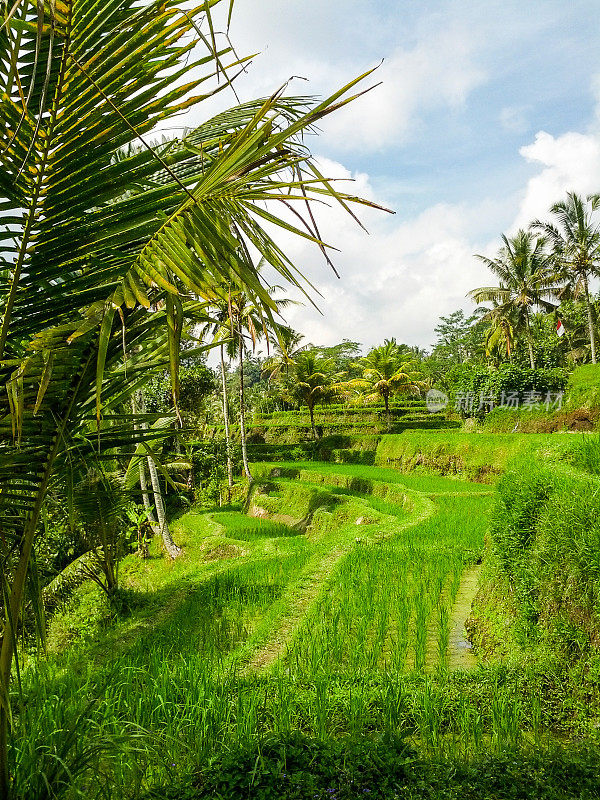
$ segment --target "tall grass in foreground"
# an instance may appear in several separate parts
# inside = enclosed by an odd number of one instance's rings
[[[324,741],[332,737],[384,736],[410,739],[425,756],[468,760],[479,757],[482,751],[501,753],[523,745],[538,746],[540,726],[549,724],[545,709],[539,724],[533,724],[539,709],[539,688],[524,669],[500,674],[484,670],[466,675],[452,674],[400,676],[389,672],[341,678],[323,673],[307,681],[281,671],[269,676],[241,677],[234,663],[211,663],[198,652],[170,655],[149,648],[122,659],[108,670],[62,670],[43,664],[26,677],[24,703],[19,709],[14,723],[33,740],[46,742],[44,751],[27,748],[12,754],[21,798],[40,800],[45,797],[42,774],[62,762],[65,776],[73,770],[72,787],[64,781],[62,797],[74,797],[77,788],[92,800],[140,797],[148,786],[170,784],[224,753],[243,751],[270,737],[287,737],[295,730]],[[78,736],[66,737],[74,729]]]

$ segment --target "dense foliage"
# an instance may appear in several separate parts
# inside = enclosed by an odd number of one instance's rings
[[[577,444],[570,454],[572,462],[590,473],[590,477],[568,472],[564,465],[547,463],[539,458],[517,461],[499,480],[497,501],[490,529],[491,548],[501,585],[506,585],[517,617],[516,634],[522,641],[545,642],[568,658],[576,658],[596,648],[599,635],[597,611],[600,606],[600,501],[596,476],[600,471],[598,440],[594,437]]]

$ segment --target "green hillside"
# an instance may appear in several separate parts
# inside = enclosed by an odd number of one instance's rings
[[[595,459],[569,447],[572,437],[410,430],[377,438],[376,465],[289,461],[253,463],[255,478],[245,507],[193,509],[177,519],[173,533],[185,552],[174,562],[165,562],[154,541],[149,560],[129,555],[122,564],[122,608],[115,614],[92,583],[83,585],[50,622],[48,662],[28,665],[23,674],[24,699],[61,694],[64,724],[77,724],[78,746],[84,749],[124,728],[135,733],[135,756],[104,762],[103,769],[120,796],[131,796],[131,785],[146,786],[145,798],[308,798],[376,796],[386,800],[397,798],[593,798],[600,779],[593,732],[600,723],[600,697],[585,669],[593,670],[596,627],[589,624],[598,607],[592,562],[583,574],[584,557],[598,547],[591,529],[564,569],[571,534],[564,515],[573,513],[567,498],[596,492],[598,479],[589,471]],[[484,547],[491,515],[493,532],[510,528],[518,538],[522,518],[509,508],[523,508],[515,476],[527,475],[532,463],[539,465],[526,482],[534,502],[555,491],[553,531],[563,530],[561,549],[530,543],[538,604],[535,618],[522,602],[525,595],[499,572],[496,539]],[[51,742],[48,754],[20,754],[18,779],[26,785],[25,771],[39,769],[61,751],[54,712],[26,702],[16,724]],[[555,613],[558,579],[569,589],[568,630]],[[514,544],[502,539],[515,575],[526,566]],[[468,478],[494,479],[509,466],[499,490]],[[85,710],[88,697],[102,712],[102,722]],[[585,595],[587,615],[576,622]],[[544,477],[570,474],[568,483]],[[479,650],[470,649],[465,624]],[[556,659],[567,648],[571,660]]]

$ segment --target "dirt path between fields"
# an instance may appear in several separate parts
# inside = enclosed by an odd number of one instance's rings
[[[285,610],[274,619],[267,637],[258,647],[245,664],[242,671],[246,673],[267,669],[284,655],[286,647],[292,639],[295,631],[320,595],[339,562],[352,548],[357,537],[349,533],[348,537],[314,563],[306,565],[297,581],[288,587],[283,598]],[[436,511],[433,503],[419,493],[411,493],[415,506],[411,515],[396,526],[393,536],[398,535],[402,530],[417,525]],[[373,533],[369,536],[365,526],[356,526],[356,533],[362,541],[381,542],[388,538],[390,534]]]

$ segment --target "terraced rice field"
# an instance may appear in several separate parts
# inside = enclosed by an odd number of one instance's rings
[[[251,542],[276,551],[285,569],[268,612],[244,643],[230,651],[229,657],[238,662],[244,673],[278,669],[304,680],[323,674],[345,677],[366,674],[431,670],[437,667],[474,667],[462,630],[476,586],[471,569],[481,554],[491,487],[433,475],[403,475],[391,469],[312,463],[262,465],[265,488],[253,497],[249,515],[231,510],[210,515],[232,547]],[[231,579],[244,583],[242,567],[232,566]],[[239,608],[234,612],[237,618],[245,616]],[[270,561],[264,577],[270,577]]]
[[[538,752],[553,725],[551,706],[540,701],[539,686],[520,669],[477,663],[465,640],[464,625],[475,591],[492,493],[492,487],[419,471],[405,474],[382,466],[283,463],[253,465],[256,480],[247,508],[193,509],[178,519],[172,532],[185,551],[175,562],[167,562],[154,547],[147,561],[131,556],[123,563],[122,580],[127,610],[115,618],[92,586],[83,587],[76,603],[52,620],[49,639],[53,644],[49,658],[23,671],[23,700],[18,722],[32,739],[49,742],[48,755],[35,753],[35,759],[53,759],[61,750],[63,733],[56,722],[56,698],[61,698],[61,720],[77,719],[77,746],[86,747],[129,730],[136,752],[102,765],[117,796],[132,797],[131,787],[169,786],[174,773],[194,775],[220,760],[252,752],[250,768],[232,770],[250,781],[269,742],[287,742],[300,735],[307,745],[361,740],[369,748],[407,742],[421,758],[475,765],[490,754]],[[21,784],[26,785],[33,755],[17,753],[14,760]],[[237,791],[196,793],[173,797],[255,796]],[[320,793],[294,794],[291,787],[285,797],[330,797],[334,778]],[[263,768],[287,775],[277,757]],[[96,710],[87,728],[78,721],[88,716],[90,697]],[[402,773],[413,785],[419,775]]]

